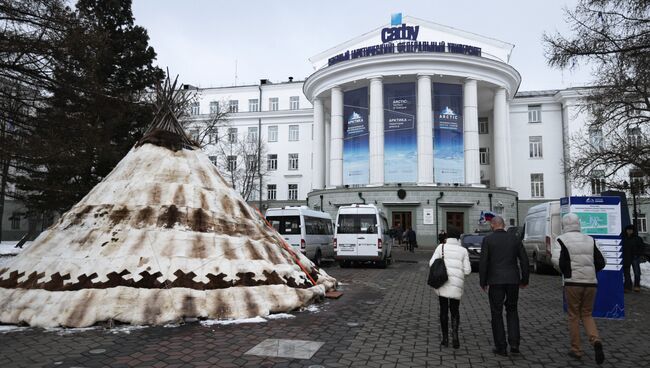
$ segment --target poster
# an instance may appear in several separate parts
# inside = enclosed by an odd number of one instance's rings
[[[416,88],[415,83],[401,83],[397,84],[384,84],[384,167],[385,183],[417,182],[417,156],[416,105]]]
[[[433,109],[433,134],[434,156],[434,181],[440,183],[464,183],[464,157],[463,124],[462,110],[463,106],[463,94],[462,85],[455,84],[433,83],[432,103]]]
[[[365,87],[354,90],[344,92],[344,102],[343,115],[344,119],[343,134],[343,185],[364,185],[369,183],[369,139],[368,116],[368,89]]]
[[[606,267],[597,274],[598,286],[593,312],[594,317],[621,319],[625,316],[624,304],[621,235],[622,230],[621,199],[617,197],[568,197],[561,199],[561,215],[571,212],[576,214],[580,219],[581,228],[582,232],[593,237],[606,261]]]
[[[432,208],[424,208],[423,211],[423,224],[426,225],[433,225],[434,223],[434,209]]]

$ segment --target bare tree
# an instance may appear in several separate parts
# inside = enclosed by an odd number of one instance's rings
[[[230,182],[231,186],[241,194],[244,199],[248,201],[254,193],[259,193],[260,189],[260,182],[264,183],[264,180],[268,174],[267,162],[262,162],[261,158],[266,156],[266,149],[264,145],[259,142],[258,137],[251,136],[239,137],[234,131],[230,131],[228,135],[217,142],[215,146],[216,160],[216,165],[226,180]]]
[[[650,128],[650,2],[646,0],[581,0],[573,10],[565,10],[567,22],[571,25],[573,34],[569,37],[558,34],[544,34],[548,63],[553,67],[574,69],[581,63],[594,69],[594,87],[582,99],[580,111],[589,117],[585,128],[571,138],[571,156],[567,165],[567,173],[575,182],[584,184],[593,183],[597,176],[606,179],[608,187],[625,189],[629,171],[639,173],[641,177],[650,176],[650,143],[647,138]]]

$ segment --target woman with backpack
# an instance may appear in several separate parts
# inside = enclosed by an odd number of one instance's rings
[[[452,345],[454,349],[458,349],[460,345],[458,333],[460,320],[459,311],[459,305],[463,292],[465,276],[471,274],[471,266],[467,250],[461,245],[459,232],[455,230],[450,230],[447,234],[446,242],[437,246],[431,259],[428,265],[432,266],[435,260],[442,258],[446,268],[448,279],[441,287],[434,289],[439,298],[440,310],[440,322],[442,334],[441,346],[448,347],[448,328],[449,312],[451,312],[452,336]]]

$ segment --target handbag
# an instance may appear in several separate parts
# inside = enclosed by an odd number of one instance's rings
[[[440,288],[442,286],[447,282],[448,278],[447,270],[444,261],[444,244],[442,244],[442,257],[434,261],[430,268],[429,272],[428,281],[427,280],[428,285],[436,289]]]

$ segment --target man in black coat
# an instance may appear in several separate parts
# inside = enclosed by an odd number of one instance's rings
[[[640,282],[641,272],[640,268],[641,258],[644,253],[644,242],[636,233],[634,225],[628,225],[625,229],[622,239],[623,264],[624,276],[624,292],[631,292],[634,285],[634,292],[640,292]],[[632,284],[630,269],[632,267],[634,274],[634,284]]]
[[[488,293],[491,312],[491,323],[495,347],[492,352],[499,355],[507,356],[507,349],[506,336],[503,323],[503,309],[505,304],[508,335],[508,341],[511,353],[515,354],[519,353],[520,334],[518,312],[517,308],[519,289],[527,286],[529,279],[529,265],[525,250],[520,240],[515,236],[505,231],[505,223],[502,217],[496,215],[491,221],[491,226],[493,233],[483,238],[479,270],[481,288]]]

